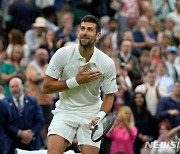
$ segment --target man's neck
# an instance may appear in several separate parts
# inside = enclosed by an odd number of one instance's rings
[[[83,47],[79,45],[79,49],[81,56],[85,58],[86,60],[86,62],[88,62],[92,56],[94,51],[94,46],[89,47],[85,48],[87,47]]]

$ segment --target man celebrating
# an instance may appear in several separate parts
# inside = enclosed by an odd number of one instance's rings
[[[71,144],[76,134],[78,142],[81,148],[82,153],[91,154],[98,154],[99,152],[100,142],[93,142],[91,139],[91,128],[97,121],[105,116],[111,109],[113,102],[114,96],[114,92],[117,92],[116,79],[115,66],[113,61],[106,55],[95,47],[95,42],[99,39],[101,35],[100,30],[100,25],[99,20],[95,17],[91,15],[86,15],[88,16],[83,17],[80,24],[80,30],[78,35],[80,44],[61,48],[55,53],[51,60],[47,69],[46,74],[44,80],[44,86],[43,91],[46,93],[62,92],[60,94],[60,100],[56,104],[56,108],[53,112],[54,116],[52,121],[49,127],[48,138],[48,154],[62,154],[70,142]],[[104,99],[105,100],[101,101],[100,96],[100,89],[101,85],[105,95]]]

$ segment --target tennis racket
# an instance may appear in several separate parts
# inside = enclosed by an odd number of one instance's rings
[[[114,123],[116,116],[114,113],[110,113],[108,114],[104,117],[105,118],[99,120],[93,127],[91,135],[91,138],[93,142],[97,142],[101,140],[105,134],[109,131]]]

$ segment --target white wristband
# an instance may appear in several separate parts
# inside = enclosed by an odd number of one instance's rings
[[[75,87],[76,87],[80,85],[78,84],[75,77],[72,78],[67,80],[66,81],[67,86],[70,90],[71,89]]]
[[[104,111],[100,111],[97,115],[97,117],[100,117],[98,118],[103,119],[105,117],[106,113]]]

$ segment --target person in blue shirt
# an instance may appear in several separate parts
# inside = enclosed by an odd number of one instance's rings
[[[178,81],[180,80],[176,81],[173,87],[172,93],[171,96],[162,98],[159,101],[157,111],[157,119],[161,121],[164,119],[168,119],[170,122],[173,128],[174,127],[179,126],[180,124],[180,81]]]

